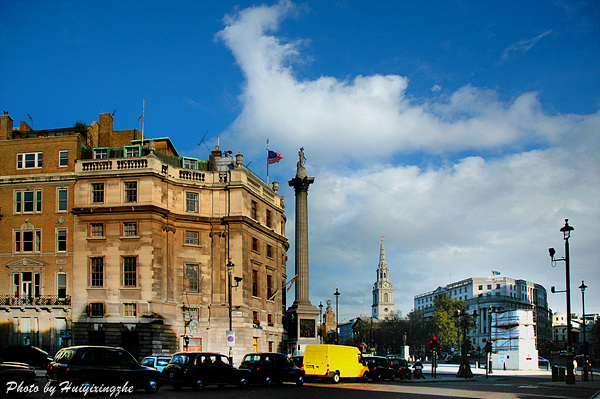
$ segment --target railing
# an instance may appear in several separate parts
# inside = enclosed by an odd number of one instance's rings
[[[205,180],[205,173],[192,171],[190,170],[180,170],[179,172],[179,176],[181,179],[188,180],[204,182]]]
[[[127,159],[117,160],[117,169],[140,169],[147,168],[148,164],[148,162],[146,158],[129,158],[131,159]]]
[[[91,171],[99,171],[112,170],[112,161],[108,160],[103,160],[105,161],[85,161],[82,163],[82,167],[84,172]]]
[[[60,297],[57,295],[47,295],[34,297],[32,296],[1,295],[0,295],[0,305],[19,306],[46,306],[50,305],[61,306],[71,306],[71,296]]]

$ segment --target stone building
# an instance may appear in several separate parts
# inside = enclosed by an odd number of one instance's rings
[[[11,302],[54,294],[48,311],[35,301],[24,310],[39,315],[49,314],[47,322],[37,321],[39,336],[30,343],[53,351],[64,344],[101,344],[125,347],[138,357],[153,353],[169,353],[186,348],[231,353],[235,359],[249,351],[275,351],[285,349],[282,321],[285,303],[286,253],[289,245],[285,236],[284,200],[277,192],[278,182],[268,185],[244,166],[242,153],[233,157],[217,148],[204,160],[180,156],[168,138],[144,139],[137,129],[114,131],[112,114],[101,114],[99,119],[80,132],[67,129],[38,138],[35,131],[19,139],[22,128],[13,133],[9,115],[3,115],[0,155],[16,162],[4,162],[0,184],[3,240],[0,260],[7,268],[0,289],[3,294],[1,323],[9,342],[23,342],[21,331],[28,331],[17,318],[24,317],[22,309]],[[20,282],[38,269],[39,290]],[[231,326],[236,338],[233,347],[226,342],[226,333]],[[37,211],[37,184],[42,192],[42,209]],[[20,158],[25,166],[39,161],[39,167],[19,168]],[[28,212],[17,212],[17,198],[25,198],[20,206]],[[66,342],[56,339],[61,336],[73,338]],[[33,190],[33,212],[29,191]],[[232,298],[228,297],[230,283]]]
[[[435,296],[445,293],[454,299],[466,301],[468,312],[477,311],[476,328],[471,334],[472,346],[483,348],[489,339],[490,333],[491,313],[515,310],[533,310],[534,329],[538,344],[551,341],[552,336],[551,312],[548,306],[547,292],[545,288],[538,284],[523,280],[493,275],[489,277],[473,277],[449,284],[432,291],[414,296],[414,309],[422,312],[425,318],[433,316]]]
[[[373,296],[372,313],[372,318],[376,321],[384,320],[394,316],[393,286],[389,280],[389,270],[387,266],[383,241],[383,236],[381,238],[379,262],[377,270],[377,278],[372,291]]]

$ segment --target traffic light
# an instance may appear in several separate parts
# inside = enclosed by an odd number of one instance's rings
[[[188,347],[189,345],[189,338],[188,336],[184,336],[184,343],[185,347]]]

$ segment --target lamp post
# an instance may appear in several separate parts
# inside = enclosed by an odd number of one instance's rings
[[[566,283],[566,296],[567,318],[567,345],[566,366],[567,370],[566,379],[566,384],[575,384],[572,345],[572,329],[571,312],[570,289],[570,267],[569,244],[570,235],[574,228],[568,225],[568,219],[565,219],[565,225],[559,230],[562,232],[565,243],[565,258],[555,259],[554,256],[556,252],[553,248],[549,248],[549,253],[551,257],[553,267],[556,261],[565,261]]]
[[[229,324],[229,332],[233,332],[232,325],[232,288],[238,287],[240,282],[242,281],[242,277],[235,277],[235,284],[232,283],[232,275],[235,265],[231,262],[231,258],[226,265],[228,276],[228,302]],[[229,348],[229,357],[232,361],[232,345]]]
[[[320,343],[322,343],[323,339],[322,330],[323,332],[323,324],[322,311],[323,305],[321,300],[319,306],[320,316],[320,324],[319,331],[320,339]]]
[[[336,299],[336,344],[339,344],[339,322],[338,305],[338,301],[340,294],[338,290],[338,288],[336,288],[334,295]]]
[[[467,352],[468,345],[467,344],[467,329],[472,325],[471,316],[474,320],[477,316],[477,313],[475,309],[472,315],[470,315],[465,311],[457,310],[454,316],[459,322],[459,324],[462,329],[462,345],[461,356],[462,358],[458,373],[457,374],[457,378],[473,378],[473,376],[468,359]]]
[[[587,354],[586,330],[585,307],[585,290],[587,287],[582,279],[582,284],[577,288],[580,288],[582,296],[582,302],[583,324],[583,351],[584,359],[583,372],[582,381],[588,381],[588,377]]]

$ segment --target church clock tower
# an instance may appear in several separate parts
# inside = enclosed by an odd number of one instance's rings
[[[389,281],[389,270],[386,262],[384,244],[382,235],[381,240],[379,264],[377,270],[377,279],[374,285],[373,290],[372,318],[376,321],[383,320],[394,315],[393,289],[392,285]]]

